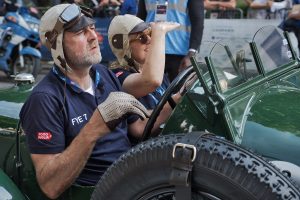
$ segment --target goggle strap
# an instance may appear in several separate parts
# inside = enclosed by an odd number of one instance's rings
[[[52,31],[49,31],[45,33],[46,41],[46,45],[50,50],[51,48],[55,50],[56,48],[56,41],[58,36],[63,29],[63,25],[65,25],[59,20],[58,20],[55,25]]]
[[[60,55],[56,58],[60,61],[60,66],[64,69],[66,70],[67,68],[67,64],[65,59],[63,59]]]
[[[137,70],[135,64],[134,59],[130,58],[126,55],[124,55],[124,58],[126,62],[127,62],[129,66],[134,68],[136,71],[137,72],[139,71]]]
[[[88,17],[93,18],[93,10],[87,7],[80,5],[81,11],[84,15]]]

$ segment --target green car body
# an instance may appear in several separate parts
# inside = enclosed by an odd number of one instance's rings
[[[246,61],[244,64],[250,77],[245,78],[242,72],[235,71],[234,68],[238,68],[242,71],[244,66],[236,66],[242,63],[237,63],[241,49],[236,50],[236,56],[233,56],[234,51],[228,52],[229,46],[221,44],[223,41],[216,43],[206,58],[207,70],[203,69],[202,64],[195,59],[193,63],[202,83],[202,88],[199,83],[188,93],[180,104],[175,109],[171,117],[163,130],[163,134],[174,133],[180,133],[190,131],[207,131],[226,138],[271,160],[275,160],[286,161],[300,166],[300,147],[300,76],[299,61],[284,37],[280,34],[272,27],[267,27],[258,32],[248,48],[247,46],[242,50]],[[226,79],[228,85],[226,89],[222,88],[222,78],[224,78],[224,73],[230,73],[231,79]],[[265,42],[269,40],[276,41],[267,48]],[[265,34],[265,32],[271,33],[270,38],[263,38],[261,34]],[[281,58],[277,58],[281,54],[287,55]],[[283,45],[277,45],[280,41]],[[270,63],[271,60],[277,61]],[[277,49],[281,47],[285,49]]]
[[[300,166],[300,100],[300,69],[299,61],[291,47],[288,36],[282,33],[273,27],[265,27],[257,32],[253,40],[248,43],[237,45],[236,50],[226,45],[222,41],[215,43],[211,43],[201,50],[199,55],[205,58],[205,64],[197,54],[192,60],[193,67],[199,77],[198,81],[175,108],[172,114],[166,123],[162,131],[163,135],[178,133],[185,133],[193,131],[207,131],[229,140],[269,159],[283,161]],[[5,195],[10,199],[45,199],[35,179],[35,172],[26,146],[24,134],[20,129],[18,133],[19,121],[19,111],[34,85],[29,84],[11,86],[11,88],[0,90],[0,146],[1,150],[0,157],[0,197]],[[65,199],[89,199],[94,187],[85,187],[73,186],[63,194]]]

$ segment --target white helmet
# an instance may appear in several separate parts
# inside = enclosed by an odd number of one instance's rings
[[[111,22],[108,31],[108,36],[109,44],[113,52],[117,58],[119,63],[124,66],[129,64],[128,63],[128,58],[131,58],[131,52],[129,49],[129,42],[128,35],[131,34],[141,32],[150,27],[150,25],[139,18],[133,15],[125,14],[127,15],[119,15],[114,17]]]
[[[73,70],[69,66],[65,59],[63,47],[63,34],[66,29],[71,32],[76,32],[85,27],[95,23],[90,14],[85,11],[87,10],[83,10],[76,4],[61,4],[54,6],[47,10],[45,14],[42,16],[39,28],[39,33],[42,44],[46,46],[50,50],[55,64],[62,69],[70,72]]]

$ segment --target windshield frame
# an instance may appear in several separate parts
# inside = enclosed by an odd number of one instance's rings
[[[299,66],[299,61],[292,47],[289,37],[288,33],[284,32],[281,33],[282,39],[286,41],[286,46],[290,52],[290,58],[287,62],[282,64],[278,66],[274,69],[267,71],[265,70],[266,64],[264,65],[258,48],[260,46],[257,42],[257,37],[261,37],[264,35],[260,33],[262,33],[266,27],[262,27],[262,28],[258,30],[254,36],[252,41],[247,41],[249,50],[252,55],[251,59],[253,59],[253,68],[255,64],[255,70],[257,70],[257,75],[249,79],[226,90],[222,89],[222,86],[219,81],[217,67],[216,63],[214,60],[214,49],[219,46],[222,46],[222,41],[216,42],[215,41],[210,50],[206,50],[206,55],[204,55],[204,60],[199,59],[201,55],[196,55],[192,62],[195,69],[198,75],[202,86],[206,94],[210,94],[217,93],[225,97],[232,98],[237,95],[244,90],[251,88],[258,84],[260,84],[264,81],[269,80],[295,68]],[[232,70],[234,67],[232,60],[233,56],[231,51],[227,49],[227,47],[223,45],[224,50],[228,57],[227,61],[232,63]],[[200,63],[204,62],[207,66],[208,75],[203,71],[203,67],[200,67]],[[278,28],[273,26],[273,30],[278,31]],[[207,77],[204,76],[209,76],[210,81],[207,81]],[[269,25],[266,29],[270,29]]]

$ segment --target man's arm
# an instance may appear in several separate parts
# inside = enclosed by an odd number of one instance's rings
[[[204,5],[203,0],[189,0],[188,2],[188,6],[189,16],[191,23],[191,31],[189,45],[189,50],[188,54],[184,57],[180,65],[179,71],[181,71],[185,68],[191,65],[190,61],[190,57],[194,55],[196,51],[199,47],[201,43],[203,33],[204,23]]]
[[[217,9],[218,7],[218,3],[220,2],[216,1],[204,0],[204,8],[209,10],[210,9]]]
[[[147,13],[145,4],[145,0],[139,0],[138,7],[138,11],[136,16],[145,21],[146,17],[147,17]]]
[[[236,0],[231,0],[227,2],[219,2],[219,9],[232,9],[236,8]]]
[[[294,19],[299,20],[300,18],[300,12],[299,7],[298,9],[299,4],[295,4],[293,7],[293,8],[288,14],[287,18],[290,19]]]
[[[160,128],[161,125],[166,122],[166,121],[170,116],[173,110],[169,103],[167,102],[164,106],[156,120],[153,127],[151,131],[151,133],[155,133],[156,135],[161,131]],[[139,119],[133,123],[129,125],[129,133],[131,133],[131,135],[137,138],[141,138],[143,134],[145,127],[149,119],[149,118],[143,120]],[[180,100],[183,94],[180,94],[180,92],[178,92],[172,96],[173,101],[177,104]],[[148,112],[152,112],[154,110],[152,110]]]
[[[255,0],[250,3],[250,8],[255,9],[266,9],[270,8],[269,1],[262,2],[258,1],[255,1]]]
[[[183,84],[180,89],[176,94],[172,95],[172,100],[177,104],[186,93],[186,92],[190,90],[198,79],[197,73],[193,72],[187,78]],[[159,115],[157,118],[152,130],[151,129],[151,133],[159,133],[161,124],[165,123],[167,119],[168,119],[172,112],[172,108],[168,102],[164,105],[164,106]],[[148,119],[141,120],[139,119],[133,123],[129,125],[129,131],[134,137],[138,138],[142,137],[143,132],[148,121]]]
[[[43,192],[50,198],[55,199],[67,189],[75,180],[78,176],[85,165],[87,161],[98,138],[110,132],[109,128],[106,125],[98,110],[96,110],[87,124],[82,129],[79,134],[72,142],[64,152],[57,154],[31,154],[32,161],[35,167],[37,180]]]
[[[130,134],[136,138],[141,138],[143,134],[145,127],[149,119],[145,119],[143,120],[139,119],[137,120],[131,124],[129,124],[128,131]],[[164,123],[168,118],[170,115],[172,111],[172,109],[168,103],[167,102],[164,106],[164,107],[158,117],[151,131],[151,133],[158,133],[160,130],[160,125]],[[149,112],[152,112],[154,110],[149,110]]]
[[[199,47],[201,43],[203,33],[204,25],[204,5],[203,0],[189,0],[188,4],[188,8],[190,20],[191,22],[191,34],[190,38],[189,49],[193,49],[197,50]]]
[[[127,114],[132,113],[136,114],[143,118],[149,117],[149,114],[145,107],[136,99],[131,95],[121,92],[111,92],[104,102],[101,103],[94,112],[90,119],[71,143],[62,153],[56,154],[49,154],[45,155],[41,154],[31,154],[31,155],[36,172],[36,176],[41,189],[50,198],[56,198],[61,194],[69,187],[71,186],[84,167],[98,139],[113,130],[124,118]]]

